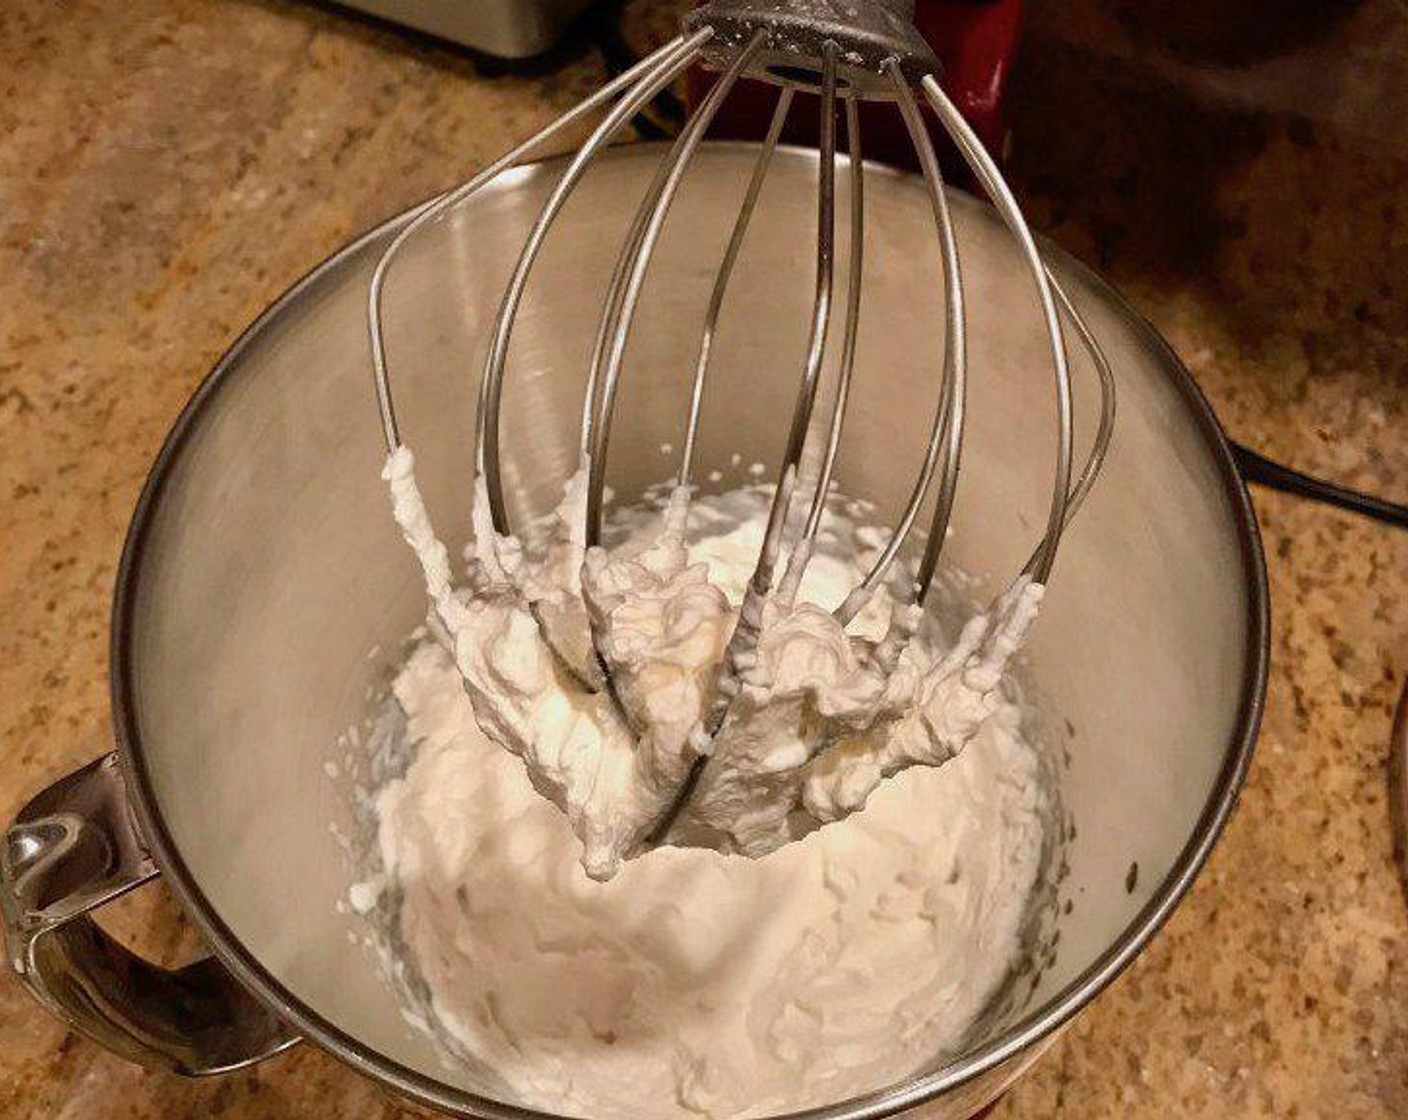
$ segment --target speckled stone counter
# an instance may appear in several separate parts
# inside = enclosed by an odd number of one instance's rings
[[[181,404],[235,332],[296,277],[357,231],[477,167],[601,79],[600,63],[585,46],[538,75],[492,75],[460,55],[315,6],[254,0],[134,0],[122,4],[13,0],[0,7],[0,640],[0,812],[7,820],[26,795],[106,748],[106,614],[123,531],[149,461]],[[1014,88],[1013,176],[1037,224],[1110,277],[1173,342],[1238,438],[1305,468],[1403,498],[1408,493],[1408,13],[1399,1],[1150,5],[1128,0],[1034,1]],[[1394,869],[1384,783],[1389,721],[1408,656],[1408,536],[1289,499],[1257,493],[1274,601],[1273,671],[1262,743],[1238,812],[1201,880],[1155,943],[996,1110],[998,1119],[1156,1117],[1396,1118],[1408,1115],[1408,915]],[[400,1106],[311,1046],[226,1079],[193,1083],[133,1068],[51,1022],[13,981],[0,980],[0,1116],[9,1118],[312,1117],[398,1115]],[[141,892],[112,918],[127,939],[168,962],[197,948],[160,889]],[[625,34],[640,44],[666,33],[674,4],[628,4]]]

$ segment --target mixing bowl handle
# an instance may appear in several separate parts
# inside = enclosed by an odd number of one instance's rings
[[[132,821],[116,754],[109,754],[62,778],[25,805],[7,831],[0,859],[0,900],[9,964],[33,994],[62,1020],[114,1052],[141,1064],[193,1076],[224,1072],[269,1057],[299,1040],[274,1015],[256,1001],[216,959],[206,958],[170,971],[138,958],[102,931],[88,913],[159,874]]]

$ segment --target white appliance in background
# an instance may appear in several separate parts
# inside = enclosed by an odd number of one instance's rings
[[[483,52],[508,59],[525,59],[541,53],[554,46],[573,19],[589,6],[592,0],[335,0],[341,5],[442,37]]]

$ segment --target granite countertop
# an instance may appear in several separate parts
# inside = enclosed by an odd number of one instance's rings
[[[364,227],[466,174],[602,79],[591,50],[566,51],[560,68],[538,74],[491,74],[463,56],[317,6],[271,0],[131,0],[123,5],[11,0],[0,9],[0,611],[0,812],[7,820],[27,795],[106,748],[106,615],[123,531],[148,465],[181,404],[237,330],[307,268]],[[1133,0],[1033,0],[1014,87],[1013,177],[1037,225],[1108,275],[1165,334],[1196,374],[1231,432],[1259,449],[1355,485],[1408,498],[1408,65],[1408,12],[1399,0],[1140,4]],[[1382,1118],[1408,1116],[1408,918],[1393,861],[1384,779],[1391,714],[1408,658],[1408,536],[1292,499],[1257,492],[1274,604],[1272,672],[1263,737],[1240,807],[1206,871],[1164,932],[998,1108],[995,1117]],[[398,1116],[399,1104],[309,1046],[246,1073],[198,1083],[138,1070],[53,1023],[14,982],[0,981],[0,1116],[22,1118]],[[173,905],[156,889],[140,892],[112,918],[123,934],[166,961],[193,952],[193,938]],[[629,3],[626,34],[642,42],[663,33],[677,3]]]

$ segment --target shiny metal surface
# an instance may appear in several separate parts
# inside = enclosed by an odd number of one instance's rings
[[[193,1076],[227,1072],[271,1056],[299,1040],[266,1006],[256,1001],[215,958],[207,958],[170,971],[142,961],[100,929],[88,913],[157,876],[156,868],[135,829],[115,754],[108,754],[64,778],[24,805],[7,831],[0,857],[0,909],[9,964],[38,1000],[69,1025],[117,1053],[141,1064]]]
[[[942,453],[942,469],[924,552],[916,573],[916,600],[922,604],[928,594],[947,535],[960,469],[967,394],[967,360],[966,319],[960,256],[936,151],[919,113],[917,101],[902,74],[894,67],[890,68],[897,106],[916,152],[938,230],[945,296],[943,379],[928,449],[911,501],[889,546],[893,547],[907,534]],[[857,595],[845,603],[837,616],[849,620],[864,604]],[[862,586],[866,598],[877,584],[883,569],[878,563]]]
[[[690,397],[690,405],[679,472],[680,485],[691,485],[694,480],[694,454],[698,436],[705,387],[719,321],[729,284],[771,162],[794,97],[792,89],[784,88],[779,91],[767,133],[761,142],[750,179],[717,271],[701,330]],[[856,274],[859,261],[853,261],[851,273]],[[858,209],[853,192],[853,211]]]
[[[940,64],[931,46],[914,26],[915,0],[846,0],[845,4],[812,0],[709,0],[685,14],[683,24],[687,32],[707,27],[714,33],[704,51],[711,62],[721,69],[738,49],[761,34],[765,42],[760,77],[776,83],[816,90],[822,88],[820,61],[830,46],[838,52],[838,82],[864,96],[888,97],[883,73],[887,62],[896,62],[910,81],[917,82],[923,75],[940,72]]]
[[[715,754],[708,742],[722,731],[757,649],[766,600],[791,601],[809,563],[828,494],[850,398],[860,312],[864,222],[859,102],[864,97],[892,101],[903,119],[932,200],[943,269],[945,312],[942,379],[923,457],[904,507],[874,565],[832,613],[845,627],[869,601],[908,542],[937,471],[938,483],[927,541],[911,590],[912,601],[923,607],[945,546],[960,470],[967,411],[967,313],[959,253],[936,156],[915,95],[920,91],[986,191],[1021,250],[1045,324],[1054,378],[1055,462],[1044,534],[1019,576],[1046,585],[1066,526],[1103,465],[1113,430],[1115,381],[1100,376],[1101,416],[1075,492],[1072,488],[1074,403],[1062,318],[1063,310],[1100,371],[1110,368],[1097,339],[1047,271],[1016,200],[983,145],[938,84],[939,62],[915,28],[913,0],[852,0],[843,10],[800,0],[713,0],[686,15],[682,34],[633,68],[639,75],[568,162],[530,230],[499,304],[480,384],[474,460],[493,529],[502,536],[513,534],[505,493],[501,415],[508,351],[527,285],[550,232],[600,151],[645,101],[701,56],[723,71],[669,148],[635,213],[605,292],[582,403],[579,468],[587,475],[585,524],[577,527],[589,548],[601,545],[609,449],[622,370],[651,260],[699,142],[743,76],[778,83],[783,91],[720,263],[703,327],[678,481],[689,485],[710,355],[724,297],[796,85],[819,92],[814,288],[805,353],[761,546],[714,680],[713,696],[691,741],[686,776],[637,844],[643,850],[675,839],[673,829]],[[829,427],[817,466],[804,476],[804,454],[812,445],[812,420],[828,355],[836,256],[835,193],[838,109],[844,101],[853,171],[846,322]],[[368,324],[378,405],[388,452],[400,450],[380,292],[395,260],[406,249],[409,233],[391,240],[373,272]],[[563,639],[529,601],[550,648],[590,643],[590,649],[563,656],[583,682],[621,707],[597,625],[581,638]],[[809,512],[779,583],[775,577],[794,500],[810,491]],[[897,666],[906,640],[896,629],[876,653],[875,663],[888,673]],[[478,188],[484,173],[433,201],[420,223]],[[559,120],[502,158],[497,166],[510,166],[563,125]],[[599,91],[561,119],[572,120],[604,95]],[[988,647],[1003,630],[993,625],[982,643]]]
[[[1034,283],[1047,334],[1055,380],[1055,408],[1058,419],[1057,454],[1045,534],[1030,573],[1037,582],[1047,583],[1066,520],[1071,497],[1073,401],[1062,321],[1051,282],[1035,240],[1014,197],[994,161],[956,107],[945,93],[932,73],[921,80],[920,89],[991,200],[1021,250],[1021,254]],[[1104,451],[1097,445],[1097,455],[1103,459]]]
[[[115,721],[134,811],[155,860],[224,965],[290,1027],[401,1093],[466,1117],[535,1117],[488,1068],[445,1069],[426,1040],[403,1022],[396,997],[355,938],[359,920],[336,909],[354,875],[328,825],[351,826],[346,796],[322,774],[337,741],[396,662],[402,638],[424,616],[424,586],[391,520],[379,472],[385,451],[368,414],[370,371],[363,330],[367,284],[379,255],[416,212],[382,227],[321,266],[246,333],[207,380],[171,433],[135,515],[117,586],[112,655]],[[1107,472],[1065,540],[1051,605],[1034,637],[1028,678],[1045,703],[1075,728],[1061,796],[1079,826],[1061,888],[1075,907],[1062,921],[1060,951],[1029,998],[958,1058],[939,1057],[921,1077],[819,1112],[826,1117],[878,1116],[921,1105],[926,1117],[968,1116],[1028,1066],[1053,1032],[1114,977],[1171,911],[1216,840],[1246,768],[1261,708],[1267,639],[1265,582],[1255,525],[1216,423],[1177,359],[1110,289],[1055,249],[1041,247],[1052,273],[1102,341],[1120,379],[1121,417]],[[402,424],[421,457],[421,485],[453,548],[465,541],[476,369],[509,271],[563,164],[512,171],[424,227],[384,288]],[[1023,263],[992,210],[949,191],[973,307],[969,344],[975,410],[964,453],[970,496],[958,495],[947,559],[978,574],[984,594],[1027,556],[1050,494],[1018,460],[1053,448],[1050,412],[1021,406],[1022,396],[1050,383],[1046,338]],[[660,149],[632,147],[605,152],[564,214],[523,301],[504,402],[507,496],[515,518],[548,509],[576,462],[580,393],[599,312],[599,296]],[[943,342],[943,299],[934,282],[933,213],[922,180],[867,168],[866,312],[860,325],[856,381],[891,388],[855,397],[836,471],[840,487],[896,513],[912,483],[913,455],[932,417],[913,403]],[[795,252],[815,223],[816,154],[779,148],[733,280],[737,294],[718,334],[697,458],[728,487],[777,454],[774,416],[789,406],[806,332],[777,335],[774,323],[803,323],[813,294],[810,259]],[[755,163],[756,148],[704,144],[680,195],[693,218],[664,231],[623,376],[640,388],[623,396],[610,483],[624,501],[673,471],[657,444],[681,430],[714,272],[694,265],[724,251]],[[1072,352],[1080,443],[1097,428],[1099,373],[1083,352]],[[849,205],[848,176],[838,177],[837,206]]]
[[[503,382],[509,344],[530,272],[539,255],[546,236],[595,156],[643,103],[680,74],[697,56],[698,40],[680,39],[656,52],[646,60],[649,67],[638,83],[607,115],[570,160],[538,216],[518,258],[495,320],[490,348],[482,376],[481,403],[476,430],[476,460],[483,472],[495,530],[504,535],[512,531],[505,504],[502,470],[504,457],[499,443]],[[632,236],[628,238],[613,281],[606,298],[610,304],[619,290],[622,303],[613,309],[619,316],[633,286],[638,292],[640,280],[630,270],[639,259],[650,236],[650,223],[644,215],[664,212],[672,195],[671,178],[663,166],[650,209],[643,207]],[[594,403],[598,391],[610,395],[610,367],[606,380],[608,384],[598,389],[602,381],[600,360],[605,357],[605,347],[597,348],[586,387],[582,445],[604,447],[605,436],[593,435],[587,420],[599,412]],[[684,133],[674,146],[675,153],[682,153],[690,137]],[[614,332],[604,326],[598,333],[598,340],[610,339]],[[613,366],[619,369],[619,359],[613,351]]]
[[[428,201],[399,226],[395,236],[386,242],[368,283],[366,316],[374,382],[377,393],[377,406],[382,416],[383,438],[389,449],[399,445],[400,439],[394,404],[390,394],[387,351],[383,327],[383,294],[387,275],[401,247],[427,224],[441,220],[450,209],[466,200],[501,173],[538,154],[541,148],[641,78],[650,75],[663,58],[673,59],[673,53],[687,51],[693,42],[680,37],[641,61],[595,91],[572,109],[500,157],[468,180]],[[646,77],[647,88],[653,83]]]

